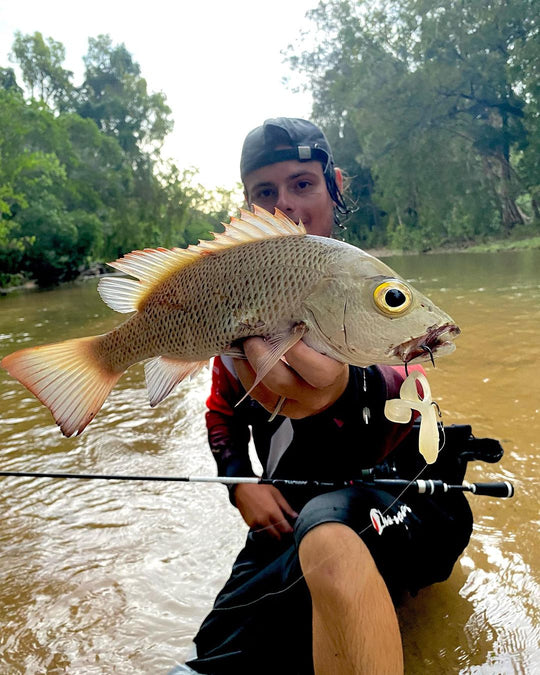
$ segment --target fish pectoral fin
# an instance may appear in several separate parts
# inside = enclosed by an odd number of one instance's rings
[[[238,401],[237,406],[244,400],[279,361],[288,350],[301,340],[307,329],[305,324],[302,322],[294,325],[290,331],[270,337],[267,341],[269,349],[254,366],[256,374],[255,380],[253,384],[243,397]]]
[[[107,277],[99,281],[98,288],[98,292],[105,303],[112,309],[121,313],[127,313],[136,311],[141,298],[146,289],[139,281],[123,277]]]
[[[177,385],[184,379],[189,376],[193,376],[208,363],[208,361],[196,362],[188,362],[163,356],[160,356],[149,361],[145,365],[145,375],[147,388],[151,407],[154,407],[168,396]]]
[[[97,413],[122,373],[112,370],[99,355],[98,345],[104,336],[96,336],[69,340],[59,343],[23,349],[9,355],[2,360],[1,365],[33,393],[49,409],[64,435],[69,437],[75,433],[81,433]]]
[[[231,346],[221,352],[220,356],[228,356],[234,358],[245,360],[247,359],[243,350],[241,346]]]

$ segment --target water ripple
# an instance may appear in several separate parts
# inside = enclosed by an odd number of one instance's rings
[[[224,486],[169,483],[135,483],[4,478],[0,495],[0,592],[4,609],[0,639],[0,672],[13,675],[29,673],[119,675],[165,672],[187,654],[193,634],[210,607],[245,537],[246,527],[230,504]],[[428,369],[434,395],[440,402],[446,423],[472,423],[475,436],[501,438],[506,454],[498,465],[476,463],[468,468],[469,481],[510,480],[516,485],[515,500],[470,497],[476,523],[471,543],[448,581],[423,590],[400,609],[408,673],[484,674],[540,673],[537,486],[540,469],[538,432],[540,389],[534,374],[540,367],[539,322],[537,276],[540,257],[510,255],[496,266],[493,257],[431,256],[421,258],[402,258],[392,266],[412,278],[458,321],[463,330],[455,355]],[[148,406],[142,369],[134,367],[122,379],[101,411],[81,437],[64,439],[45,408],[4,374],[0,373],[2,467],[6,469],[153,475],[215,474],[215,465],[205,443],[204,404],[208,389],[208,370],[187,382],[154,410]],[[92,283],[0,300],[0,356],[22,344],[27,345],[107,331],[119,321],[101,302]]]

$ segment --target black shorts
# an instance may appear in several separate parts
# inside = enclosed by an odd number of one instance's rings
[[[313,671],[311,640],[311,599],[298,561],[297,548],[303,536],[315,526],[328,522],[342,523],[355,530],[367,545],[393,597],[405,590],[415,594],[419,588],[447,579],[455,562],[467,544],[472,530],[472,514],[463,494],[429,497],[422,495],[408,495],[399,499],[385,491],[368,486],[355,486],[315,496],[303,507],[296,523],[294,534],[277,541],[262,533],[250,532],[245,546],[234,564],[231,576],[218,596],[213,609],[203,623],[195,639],[198,657],[187,664],[200,673],[247,675],[281,672],[285,675],[311,675]]]

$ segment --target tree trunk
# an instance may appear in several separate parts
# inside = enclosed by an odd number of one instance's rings
[[[534,219],[540,222],[540,206],[536,200],[535,198],[531,198],[531,207],[534,215]]]
[[[507,233],[517,224],[524,224],[523,219],[514,199],[514,194],[510,161],[510,148],[508,140],[508,120],[506,112],[502,112],[501,116],[502,120],[502,150],[498,158],[500,166],[500,193],[502,220],[505,229]]]
[[[496,155],[483,156],[483,164],[485,173],[492,188],[492,191],[497,204],[502,226],[506,234],[509,234],[516,224],[524,224],[524,220],[513,196],[513,186],[511,178],[511,171],[509,163],[501,152]]]
[[[502,155],[499,160],[501,169],[499,197],[501,204],[501,214],[504,227],[508,233],[517,224],[525,224],[517,205],[513,197],[512,191],[511,171],[509,161]]]

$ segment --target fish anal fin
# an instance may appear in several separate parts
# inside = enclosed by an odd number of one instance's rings
[[[33,347],[17,351],[7,356],[2,360],[1,365],[27,388],[49,409],[64,435],[69,437],[76,433],[80,434],[97,413],[122,373],[111,370],[96,357],[96,348],[102,336],[75,339],[50,345]]]
[[[179,383],[188,376],[193,376],[202,368],[207,365],[208,361],[196,362],[188,362],[164,356],[160,356],[149,361],[145,365],[145,375],[149,398],[151,407],[154,407],[168,396]]]

